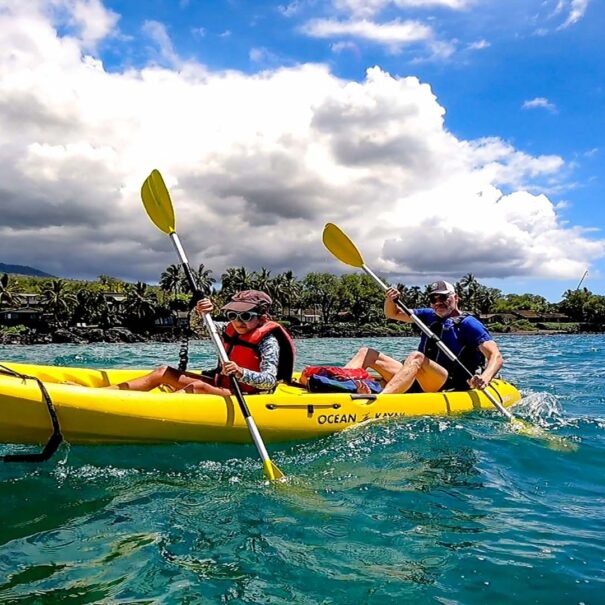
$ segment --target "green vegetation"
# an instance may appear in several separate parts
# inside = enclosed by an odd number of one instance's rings
[[[15,326],[3,327],[2,330],[3,333],[8,336],[19,336],[26,333],[29,329],[25,326],[20,324]]]
[[[538,327],[525,319],[523,319],[512,322],[511,326],[514,331],[529,332],[537,331]]]
[[[112,327],[122,327],[138,334],[166,333],[186,317],[191,295],[187,281],[180,266],[170,265],[159,277],[159,285],[149,285],[143,282],[131,283],[104,274],[94,281],[88,281],[0,274],[0,335],[19,335],[32,328],[41,333],[49,333],[59,328],[92,327],[106,330]],[[310,273],[300,280],[290,271],[272,276],[270,270],[250,271],[243,267],[228,268],[220,279],[222,286],[218,291],[211,271],[201,264],[194,272],[204,292],[212,297],[218,309],[238,290],[255,289],[268,291],[274,300],[273,317],[284,322],[297,336],[400,335],[414,333],[411,325],[385,320],[383,311],[384,295],[372,279],[360,272],[338,276],[327,273]],[[455,284],[462,309],[481,316],[493,332],[533,332],[544,330],[574,333],[587,330],[601,330],[605,320],[605,296],[597,295],[585,289],[565,292],[561,301],[555,305],[534,294],[502,294],[500,290],[482,285],[469,273]],[[397,284],[407,305],[411,308],[428,306],[427,288]]]

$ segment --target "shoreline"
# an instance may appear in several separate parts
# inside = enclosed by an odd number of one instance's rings
[[[39,333],[35,331],[30,331],[22,334],[0,333],[0,345],[36,345],[55,344],[136,343],[180,343],[183,339],[182,333],[172,332],[146,333],[140,334],[127,329],[115,327],[104,330],[97,328],[81,328],[59,329],[52,333]],[[347,330],[337,329],[328,328],[320,332],[309,334],[301,333],[297,330],[290,330],[295,339],[345,338],[390,338],[415,337],[419,334],[409,332],[395,333],[384,331],[352,330],[347,334],[343,334]],[[504,332],[491,332],[495,339],[504,336],[550,336],[563,335],[570,336],[595,334],[602,333],[596,330],[585,330],[574,332],[562,330],[542,330],[526,331],[520,330],[512,331]],[[209,340],[209,337],[200,337],[196,335],[190,335],[189,341]]]

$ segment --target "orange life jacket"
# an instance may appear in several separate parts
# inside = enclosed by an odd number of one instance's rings
[[[228,358],[244,368],[259,372],[261,358],[258,345],[262,339],[271,334],[276,337],[280,346],[280,352],[278,366],[277,381],[291,382],[294,367],[295,349],[294,343],[288,332],[279,323],[268,321],[245,335],[238,334],[230,322],[223,331],[222,338]],[[215,378],[217,386],[230,388],[230,378],[218,372]],[[258,389],[240,382],[241,390],[246,393],[259,393]]]

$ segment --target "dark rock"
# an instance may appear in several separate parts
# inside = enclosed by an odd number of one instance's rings
[[[48,344],[52,343],[52,335],[45,333],[41,333],[37,334],[32,334],[31,340],[28,344]]]
[[[140,342],[144,342],[145,340],[142,336],[135,334],[126,328],[120,327],[113,327],[105,331],[105,338],[104,338],[106,342],[117,343],[124,342],[129,343]]]
[[[99,328],[89,329],[87,336],[90,342],[101,342],[105,341],[105,332]]]
[[[105,342],[105,334],[103,330],[99,328],[76,328],[72,331],[76,336],[82,338],[85,342],[89,343],[98,342]]]
[[[52,337],[52,343],[68,343],[85,344],[87,343],[86,339],[65,328],[58,328],[53,332]]]

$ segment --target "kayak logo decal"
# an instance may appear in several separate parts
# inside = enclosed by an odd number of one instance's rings
[[[318,416],[317,421],[319,425],[328,424],[353,423],[357,422],[357,414],[323,414]]]
[[[317,417],[317,424],[322,425],[327,424],[331,425],[336,424],[349,424],[358,422],[356,414],[322,414]],[[358,421],[363,422],[372,419],[383,419],[401,417],[406,416],[406,413],[397,411],[399,412],[376,412],[370,419],[370,414],[367,413]]]
[[[404,417],[406,414],[403,412],[377,412],[374,417],[375,419],[385,418]]]

